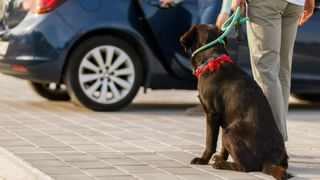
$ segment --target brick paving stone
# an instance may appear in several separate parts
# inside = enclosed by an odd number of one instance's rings
[[[51,159],[49,160],[29,160],[28,162],[35,166],[40,167],[65,167],[70,166],[64,162],[60,160],[55,159]]]
[[[99,161],[74,161],[72,162],[68,162],[77,168],[82,169],[93,169],[106,168],[110,168],[111,166],[103,162]]]
[[[38,147],[34,146],[27,145],[25,146],[10,146],[4,147],[8,150],[14,153],[21,153],[36,152],[45,152],[44,150]]]
[[[192,168],[192,167],[172,167],[168,168],[161,168],[164,170],[174,174],[181,175],[191,174],[196,175],[206,174],[206,173],[200,170]]]
[[[190,153],[182,151],[163,151],[165,152],[160,152],[160,154],[173,159],[184,163],[189,164],[192,159],[196,157],[196,156]]]
[[[38,166],[37,168],[41,170],[43,172],[49,175],[74,175],[83,174],[82,172],[72,167],[63,167],[65,166],[59,167],[48,167]]]
[[[152,164],[150,165],[161,168],[176,167],[188,167],[188,165],[175,161],[171,160],[148,160],[144,161],[148,164]]]
[[[96,144],[89,144],[87,145],[76,145],[72,146],[74,147],[81,151],[90,152],[94,151],[95,152],[99,151],[104,152],[110,150],[110,148],[104,147],[100,145]]]
[[[90,161],[95,161],[98,159],[94,157],[86,154],[59,154],[61,155],[57,155],[57,156],[65,161],[70,162],[74,162],[85,161],[83,162]]]
[[[224,178],[214,175],[181,175],[182,178],[189,180],[220,180]]]
[[[34,153],[17,153],[16,155],[24,159],[25,160],[51,160],[58,159],[52,155],[48,153],[36,153],[32,152]]]
[[[97,169],[84,169],[84,171],[96,177],[107,176],[118,176],[129,175],[120,170],[115,168],[99,168]]]
[[[28,146],[32,145],[28,142],[21,140],[17,140],[7,139],[5,140],[0,140],[1,145],[4,146],[27,146],[30,145]]]
[[[237,172],[228,171],[222,170],[224,171],[215,171],[214,174],[219,176],[222,177],[230,179],[257,179],[257,176],[255,176],[251,174],[247,173],[243,173]],[[273,179],[272,177],[268,176],[269,179]]]
[[[136,159],[125,158],[125,159],[123,158],[121,159],[104,159],[102,160],[112,165],[116,165],[114,166],[119,165],[144,165],[146,164],[140,161],[134,160]]]
[[[99,177],[100,180],[136,180],[138,179],[132,176],[109,176],[107,177]]]
[[[52,153],[57,152],[69,152],[67,151],[71,152],[76,150],[74,148],[69,146],[63,145],[64,146],[52,147],[43,147],[41,148],[47,151]]]
[[[116,152],[90,152],[90,154],[98,158],[103,159],[112,159],[116,158],[118,159],[129,158],[123,154]]]
[[[159,173],[162,172],[158,169],[154,167],[146,165],[132,165],[130,166],[124,165],[120,166],[115,166],[118,167],[120,169],[122,169],[132,174],[141,173]]]
[[[183,179],[179,177],[171,174],[163,173],[144,173],[140,174],[136,174],[137,177],[144,180],[152,180],[150,179],[155,180],[179,180]]]
[[[82,175],[57,175],[51,176],[56,180],[94,180],[95,178],[84,174]]]
[[[139,160],[145,161],[148,160],[160,160],[158,161],[163,160],[168,160],[168,158],[161,156],[157,154],[147,155],[141,154],[143,155],[129,155],[129,157]]]

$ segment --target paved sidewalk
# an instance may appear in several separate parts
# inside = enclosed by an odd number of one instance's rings
[[[188,179],[211,179],[241,179],[245,180],[262,179],[274,179],[259,172],[249,173],[240,173],[231,171],[215,170],[209,165],[193,166],[189,164],[191,159],[200,155],[204,147],[205,137],[205,124],[204,117],[189,117],[184,114],[184,109],[194,105],[198,102],[195,91],[162,91],[152,92],[146,95],[140,94],[131,106],[120,112],[104,113],[95,112],[79,107],[67,102],[50,102],[43,99],[34,94],[25,81],[18,80],[4,75],[0,75],[0,146],[4,148],[23,160],[27,164],[39,170],[55,179],[79,180],[86,179],[124,180],[137,179],[155,180]],[[287,144],[290,160],[289,172],[295,175],[295,179],[320,179],[320,105],[308,105],[300,103],[292,105],[288,118],[289,136],[290,140]]]

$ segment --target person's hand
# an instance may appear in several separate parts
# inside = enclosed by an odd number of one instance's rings
[[[245,14],[245,0],[233,0],[232,2],[231,9],[235,12],[236,11],[238,6],[241,5],[241,15],[244,16]]]
[[[302,14],[298,22],[298,23],[300,26],[304,24],[313,14],[313,13],[315,6],[315,0],[306,0],[305,3],[304,9]]]
[[[218,16],[216,21],[216,25],[221,29],[222,26],[225,21],[229,18],[229,14],[224,12],[221,12]]]
[[[172,2],[172,0],[160,0],[160,6],[163,8],[169,8],[171,6]]]

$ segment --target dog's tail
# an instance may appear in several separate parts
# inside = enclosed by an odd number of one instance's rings
[[[287,170],[282,166],[278,165],[279,166],[273,165],[268,165],[263,167],[263,171],[265,174],[273,176],[276,180],[286,180],[294,176],[291,175],[293,174],[289,174],[285,171]]]
[[[287,173],[287,179],[293,178],[295,176],[293,174]]]

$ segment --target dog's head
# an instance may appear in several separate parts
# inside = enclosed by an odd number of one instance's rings
[[[183,46],[185,49],[185,51],[191,54],[196,50],[201,47],[217,39],[222,33],[222,32],[218,27],[214,25],[202,24],[196,24],[191,27],[185,34],[180,37],[180,41]],[[224,45],[217,43],[217,44],[208,50],[207,50],[196,55],[196,57],[192,59],[191,63],[193,71],[195,71],[196,67],[200,65],[204,59],[205,60],[211,56],[212,56],[212,53],[218,53],[225,52]],[[227,39],[225,37],[224,39],[225,43],[227,43]],[[199,54],[203,54],[201,55],[199,57]]]

